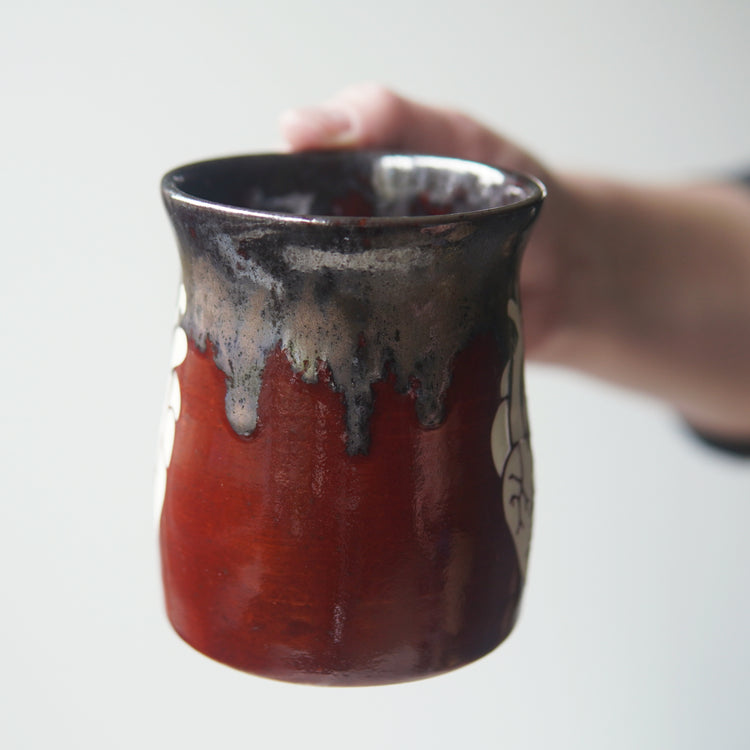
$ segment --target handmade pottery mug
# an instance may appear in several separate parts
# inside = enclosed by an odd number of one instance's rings
[[[171,392],[163,430],[160,540],[167,613],[177,633],[197,650],[224,663],[258,675],[296,682],[361,685],[407,681],[455,669],[489,652],[509,634],[517,614],[528,561],[533,492],[525,401],[518,275],[521,251],[545,194],[534,178],[481,164],[443,157],[359,152],[332,152],[239,157],[194,164],[171,171],[163,180],[163,196],[177,236],[182,265],[181,312],[176,334]]]

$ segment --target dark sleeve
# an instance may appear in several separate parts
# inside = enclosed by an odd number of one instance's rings
[[[730,440],[723,437],[714,435],[698,430],[690,425],[687,425],[693,434],[704,444],[718,450],[733,454],[739,457],[750,457],[750,439],[746,440]]]
[[[723,437],[707,433],[696,429],[690,425],[688,425],[690,429],[703,443],[717,449],[734,454],[738,456],[750,457],[750,438],[741,440],[729,440]],[[750,170],[738,174],[737,181],[745,185],[750,189]]]

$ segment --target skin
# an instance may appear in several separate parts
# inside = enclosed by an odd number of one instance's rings
[[[750,189],[728,183],[709,182],[662,186],[629,184],[619,181],[552,170],[506,139],[461,113],[414,102],[380,86],[369,84],[348,88],[321,105],[289,111],[281,117],[281,131],[291,150],[326,148],[382,148],[440,154],[475,160],[532,173],[542,179],[548,189],[548,198],[525,254],[520,277],[527,353],[531,359],[567,366],[655,396],[673,406],[696,428],[721,440],[750,442]]]

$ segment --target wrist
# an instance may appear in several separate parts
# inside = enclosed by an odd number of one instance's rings
[[[647,392],[671,404],[700,432],[743,443],[750,435],[750,241],[750,226],[747,196],[725,186],[699,185],[672,188],[635,186],[575,176],[561,176],[559,207],[565,207],[556,229],[560,236],[555,332],[542,358],[578,369],[628,387]]]
[[[544,344],[534,351],[535,358],[584,370],[596,368],[595,360],[603,356],[613,340],[615,325],[614,314],[619,310],[621,315],[624,307],[616,301],[621,295],[610,251],[614,249],[608,240],[616,215],[618,188],[611,183],[573,174],[556,174],[549,187],[549,197],[540,221],[539,238],[548,245],[544,254],[544,263],[547,277],[543,286],[546,318]]]

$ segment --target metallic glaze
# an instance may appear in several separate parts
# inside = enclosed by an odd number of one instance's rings
[[[441,423],[452,357],[479,333],[494,329],[504,319],[517,274],[517,248],[536,213],[541,192],[537,184],[482,165],[435,157],[359,155],[356,178],[318,204],[318,210],[340,211],[342,206],[379,213],[375,216],[314,218],[303,222],[298,215],[250,212],[201,201],[183,191],[185,183],[213,196],[216,188],[199,180],[172,176],[165,179],[165,199],[179,239],[188,306],[181,325],[202,349],[210,339],[214,347],[216,363],[227,376],[226,410],[230,423],[239,434],[250,435],[256,427],[258,397],[267,354],[280,342],[294,370],[310,383],[317,380],[317,363],[323,361],[332,373],[334,387],[344,393],[349,453],[366,453],[373,384],[383,378],[386,368],[395,374],[397,388],[404,393],[415,378],[420,384],[415,405],[421,424],[431,428]],[[248,185],[221,198],[240,198],[254,207],[309,209],[314,202],[305,188],[305,174],[313,174],[319,181],[343,160],[341,154],[314,154],[286,158],[307,168],[291,170],[270,187],[253,173],[260,158],[210,163],[220,179],[223,171],[246,171]],[[416,208],[422,216],[405,221],[390,215]],[[465,213],[442,215],[450,207]]]

